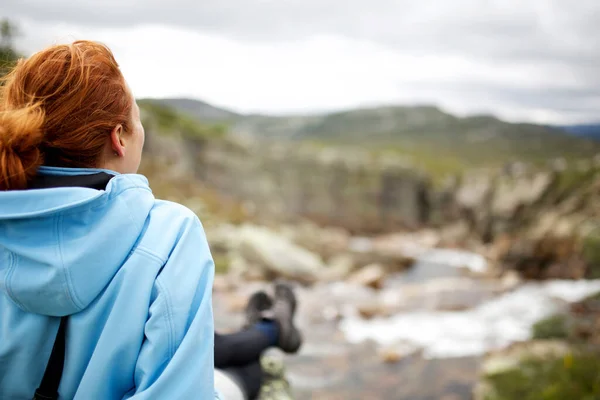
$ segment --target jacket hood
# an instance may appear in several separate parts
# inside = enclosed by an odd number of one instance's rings
[[[92,176],[101,172],[112,175],[104,190],[87,187],[60,187],[0,192],[0,289],[24,311],[53,316],[69,315],[85,309],[104,289],[115,276],[133,249],[145,226],[154,203],[154,199],[145,176],[130,174],[119,174],[111,171],[92,169],[73,169],[42,167],[39,171],[40,176],[60,178]]]

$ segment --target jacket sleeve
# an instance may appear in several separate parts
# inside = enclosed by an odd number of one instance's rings
[[[144,331],[144,339],[136,365],[134,378],[136,387],[132,398],[137,400],[146,399],[219,399],[214,389],[214,327],[212,307],[212,288],[214,276],[214,265],[204,231],[197,217],[191,216],[186,218],[179,232],[175,244],[154,285],[148,317]]]

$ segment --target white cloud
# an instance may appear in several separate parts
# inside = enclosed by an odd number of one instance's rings
[[[389,103],[435,103],[452,112],[460,113],[489,112],[508,119],[556,123],[600,119],[600,77],[597,73],[599,55],[596,36],[585,36],[596,29],[587,14],[599,9],[594,2],[580,1],[579,7],[565,8],[558,1],[534,0],[529,2],[456,0],[449,2],[397,2],[381,0],[366,3],[329,0],[318,3],[307,0],[303,8],[297,0],[254,2],[253,7],[241,2],[235,8],[233,2],[202,2],[202,6],[175,0],[165,12],[165,18],[170,24],[157,25],[157,0],[142,8],[139,2],[125,2],[122,9],[137,13],[141,24],[123,23],[123,14],[115,14],[113,19],[103,17],[104,5],[99,5],[96,13],[86,1],[80,2],[61,20],[58,12],[44,20],[33,10],[34,0],[18,2],[8,0],[8,4],[21,24],[25,35],[19,43],[28,53],[52,43],[84,38],[103,41],[112,48],[137,97],[188,96],[198,98],[244,112],[304,112]],[[197,28],[187,20],[186,13],[202,13]],[[212,23],[205,15],[213,15]]]

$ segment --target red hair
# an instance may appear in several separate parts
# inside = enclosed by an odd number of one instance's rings
[[[132,98],[118,65],[111,51],[100,43],[88,41],[77,41],[68,45],[55,45],[33,55],[25,60],[20,60],[15,67],[4,80],[4,86],[0,88],[0,190],[26,189],[28,183],[35,175],[38,167],[42,165],[66,167],[94,168],[100,163],[106,142],[112,130],[120,123],[126,131],[130,131],[132,120],[131,116]]]

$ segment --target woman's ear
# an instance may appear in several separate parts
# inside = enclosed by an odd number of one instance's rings
[[[112,131],[110,136],[111,138],[111,145],[112,149],[117,156],[122,157],[125,155],[125,143],[122,136],[123,132],[123,128],[121,124],[118,124]]]

